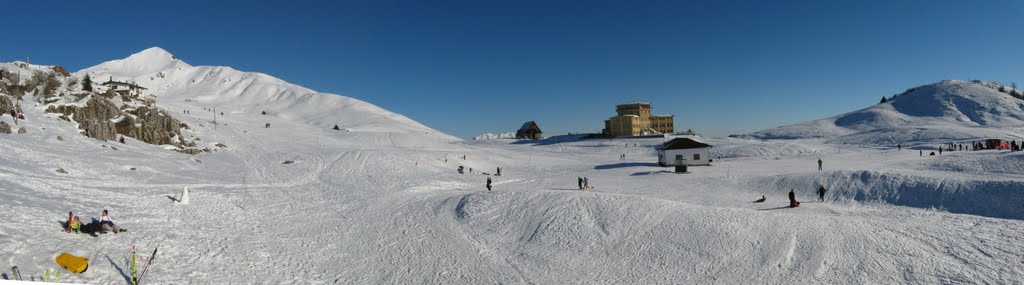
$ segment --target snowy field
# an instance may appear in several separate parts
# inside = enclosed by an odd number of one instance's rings
[[[228,146],[207,154],[187,155],[129,139],[126,144],[99,141],[78,135],[75,125],[26,105],[26,134],[0,135],[0,253],[7,267],[19,266],[23,276],[40,278],[58,253],[67,252],[91,258],[90,270],[78,275],[63,274],[62,282],[130,284],[126,261],[132,244],[145,256],[158,246],[160,250],[144,282],[156,284],[494,284],[864,284],[1024,284],[1024,171],[1024,153],[1000,151],[948,152],[935,156],[919,156],[918,149],[929,146],[860,147],[813,139],[767,141],[732,138],[700,138],[713,147],[714,164],[680,175],[658,165],[653,147],[666,139],[588,140],[565,136],[539,141],[494,140],[462,141],[437,133],[406,118],[353,99],[342,118],[309,106],[324,105],[317,97],[290,105],[264,103],[287,92],[271,92],[259,100],[219,99],[230,90],[176,88],[165,82],[158,104],[192,127],[182,134],[201,138],[203,144]],[[87,221],[105,208],[126,233],[91,236],[61,233],[61,224],[71,210]],[[214,68],[171,65],[145,71],[132,66],[138,80],[174,68],[185,75],[165,74],[167,80],[191,81],[191,68],[206,74]],[[788,190],[795,189],[801,208],[786,208]],[[825,202],[817,202],[814,190],[821,184],[830,190]],[[587,177],[595,191],[579,191],[576,177]],[[187,206],[176,202],[184,186],[192,190]],[[210,106],[225,114],[212,125]],[[493,192],[484,187],[487,176],[494,180]],[[260,115],[264,107],[284,115]],[[239,98],[253,94],[239,86]],[[336,132],[330,126],[353,121]],[[817,159],[824,160],[824,171],[817,171]],[[460,165],[474,172],[457,174]],[[751,203],[764,194],[766,203]],[[305,111],[318,117],[301,117]],[[499,166],[502,176],[492,175]]]

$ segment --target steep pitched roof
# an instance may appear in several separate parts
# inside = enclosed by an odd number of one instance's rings
[[[713,146],[703,143],[699,142],[689,138],[677,138],[667,142],[657,149],[659,150],[682,149],[709,148]]]
[[[527,121],[529,122],[525,122],[518,131],[525,131],[529,130],[532,126],[536,126],[536,125],[535,121]],[[536,127],[538,131],[540,130],[538,125],[538,127]]]

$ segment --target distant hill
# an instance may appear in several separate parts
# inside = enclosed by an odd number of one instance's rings
[[[832,143],[840,143],[870,145],[886,145],[924,143],[940,143],[991,138],[1018,139],[1024,138],[1024,101],[1010,95],[1012,88],[998,83],[981,81],[944,80],[940,82],[912,88],[885,102],[860,110],[832,117],[786,126],[779,127],[732,137],[763,139],[823,139]]]

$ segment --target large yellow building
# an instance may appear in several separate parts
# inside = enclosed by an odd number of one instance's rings
[[[674,115],[651,115],[651,104],[647,102],[635,102],[622,104],[616,106],[617,116],[612,117],[605,121],[604,134],[617,137],[620,136],[633,136],[652,135],[662,133],[674,133]]]

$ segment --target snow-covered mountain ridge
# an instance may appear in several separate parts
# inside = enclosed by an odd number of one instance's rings
[[[112,60],[74,73],[78,78],[89,74],[98,84],[110,80],[135,83],[146,88],[145,93],[157,95],[157,102],[171,109],[183,109],[193,106],[230,114],[261,114],[325,129],[338,125],[342,129],[355,132],[380,132],[422,135],[441,140],[452,141],[458,139],[439,132],[408,118],[360,100],[339,95],[317,92],[262,73],[239,71],[229,67],[215,66],[191,66],[161,48],[153,47],[119,60]]]
[[[912,88],[888,101],[860,110],[832,117],[764,130],[736,137],[764,139],[796,139],[819,138],[835,143],[874,145],[893,145],[899,143],[939,143],[990,138],[1021,139],[1020,127],[1024,125],[1024,101],[999,90],[1009,88],[997,83],[981,81],[944,80],[940,82]]]

